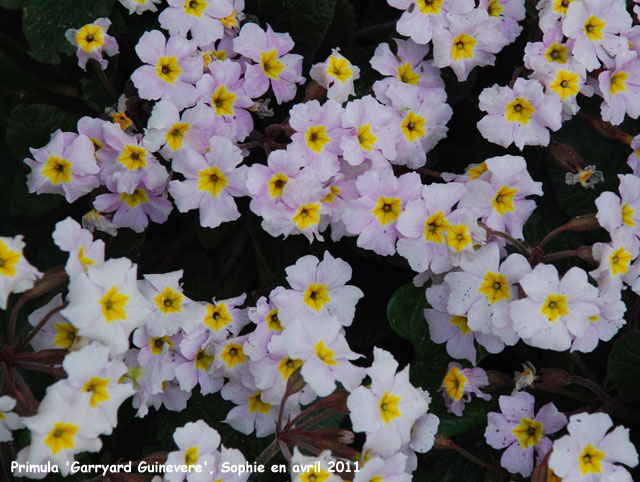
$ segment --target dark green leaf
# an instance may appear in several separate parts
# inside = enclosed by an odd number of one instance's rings
[[[18,105],[11,112],[6,136],[7,142],[18,157],[28,156],[30,147],[40,148],[48,142],[52,133],[59,128],[65,131],[71,131],[75,129],[75,122],[74,118],[53,106],[37,104],[26,106]]]
[[[608,375],[610,379],[621,393],[634,400],[640,400],[640,386],[636,381],[640,379],[640,332],[629,332],[621,337],[614,345],[609,355],[608,364]]]
[[[16,10],[21,9],[24,3],[24,0],[0,0],[0,8],[12,9]]]
[[[424,316],[424,309],[429,307],[425,297],[425,289],[422,287],[415,287],[411,282],[400,287],[394,294],[388,304],[387,309],[387,317],[392,328],[399,334],[411,342],[415,349],[417,358],[420,359],[430,356],[429,349],[434,344],[430,341],[427,323]]]
[[[24,32],[30,46],[29,54],[37,60],[50,63],[58,64],[60,53],[73,54],[75,50],[65,37],[66,30],[70,28],[79,28],[100,18],[109,16],[114,0],[93,0],[85,2],[79,2],[75,0],[27,0],[24,7],[23,22]]]
[[[288,32],[295,42],[294,52],[304,55],[305,61],[309,62],[313,60],[314,55],[321,44],[334,18],[337,0],[249,0],[245,10],[254,14],[260,19],[263,26],[267,23],[277,32]]]

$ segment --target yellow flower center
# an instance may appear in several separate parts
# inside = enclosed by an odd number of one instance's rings
[[[471,36],[467,34],[461,34],[454,38],[452,43],[451,54],[454,61],[473,57],[474,49],[476,43],[476,39]]]
[[[555,323],[559,318],[568,314],[569,310],[567,304],[567,298],[565,295],[557,294],[549,294],[543,303],[541,309],[541,313],[548,318],[551,323]]]
[[[332,185],[329,192],[321,201],[324,203],[332,204],[334,202],[336,195],[337,195],[341,192],[339,188],[333,185]]]
[[[449,397],[454,400],[460,400],[462,397],[464,392],[464,388],[468,381],[467,377],[461,373],[459,369],[455,366],[452,366],[449,370],[445,376],[443,380],[443,384],[446,392]]]
[[[416,3],[421,13],[425,15],[438,15],[444,0],[417,0]]]
[[[326,304],[330,302],[330,298],[326,284],[310,284],[306,290],[304,294],[303,300],[305,304],[316,311],[318,311]]]
[[[313,151],[320,154],[323,150],[325,145],[330,142],[326,127],[322,125],[316,126],[310,126],[306,133],[306,143],[308,148]]]
[[[267,314],[266,319],[266,324],[268,329],[274,331],[284,331],[280,321],[278,317],[278,308],[272,310]]]
[[[76,340],[77,336],[77,329],[72,324],[67,322],[68,323],[56,323],[56,335],[54,339],[54,343],[55,345],[65,349],[69,349],[73,345]]]
[[[207,305],[207,314],[204,320],[205,325],[206,325],[215,331],[219,331],[221,329],[225,326],[232,322],[232,318],[227,308],[225,303],[219,303],[215,305]]]
[[[424,231],[425,241],[440,244],[444,243],[444,234],[450,225],[442,211],[439,211],[431,215],[425,222],[425,227]]]
[[[505,117],[508,122],[518,122],[526,126],[536,110],[527,100],[521,97],[518,97],[506,105],[505,110]]]
[[[303,361],[299,359],[291,359],[289,356],[279,362],[278,369],[284,379],[287,380],[295,370],[302,366]]]
[[[225,188],[228,183],[227,177],[223,174],[217,166],[212,166],[210,167],[199,171],[199,177],[198,190],[209,192],[215,198]]]
[[[89,52],[95,49],[102,47],[104,43],[104,40],[102,28],[96,25],[91,24],[87,24],[77,31],[75,39],[78,45],[83,51]]]
[[[56,185],[62,182],[69,182],[72,178],[71,168],[72,164],[66,159],[54,156],[50,156],[42,169],[42,174],[50,180],[53,185]]]
[[[326,482],[332,474],[322,469],[318,470],[314,468],[308,470],[300,475],[301,482]]]
[[[74,424],[58,422],[54,426],[45,439],[44,442],[50,448],[52,455],[55,455],[62,450],[69,449],[73,449],[75,445],[74,442],[74,436],[77,432],[79,428],[78,426]]]
[[[514,197],[519,190],[515,188],[511,188],[507,185],[503,185],[496,193],[492,201],[492,205],[495,211],[502,217],[506,212],[511,212],[515,210],[514,201],[513,203]]]
[[[321,340],[315,345],[314,349],[317,357],[324,363],[331,366],[337,365],[338,363],[334,358],[335,351],[325,346],[324,342]]]
[[[249,397],[249,413],[253,413],[258,412],[265,414],[270,414],[271,405],[262,401],[260,397],[263,390],[259,390],[254,394]]]
[[[631,227],[635,226],[635,222],[633,221],[634,209],[630,207],[627,203],[626,203],[621,206],[622,222],[626,225]]]
[[[220,21],[224,27],[229,28],[231,28],[239,25],[236,12],[232,10],[232,12],[229,16],[221,18]]]
[[[539,444],[543,433],[543,424],[540,422],[524,417],[523,417],[520,424],[513,429],[512,432],[518,440],[522,449],[525,449]]]
[[[489,15],[495,17],[499,17],[500,14],[503,10],[503,6],[500,4],[498,0],[490,0],[487,7],[487,11]]]
[[[317,203],[312,203],[301,206],[291,220],[297,225],[300,230],[303,230],[311,226],[319,223],[320,216],[319,213],[320,205]]]
[[[398,67],[398,78],[401,82],[413,85],[417,85],[420,80],[420,75],[415,73],[412,69],[411,64],[408,62],[399,66]]]
[[[268,184],[269,192],[272,197],[280,197],[282,194],[284,186],[288,183],[288,177],[282,173],[277,173],[269,180]]]
[[[170,286],[166,286],[164,290],[156,296],[153,299],[160,311],[164,313],[177,313],[181,311],[181,303],[184,296],[174,290]]]
[[[2,276],[15,277],[15,268],[21,257],[19,253],[15,251],[9,250],[5,243],[2,241],[0,241],[0,275]]]
[[[370,124],[364,124],[359,127],[357,136],[359,144],[361,148],[368,151],[372,151],[373,146],[377,140],[376,136],[371,133],[371,128]]]
[[[173,346],[173,342],[171,340],[168,336],[164,336],[160,337],[155,337],[150,339],[149,344],[151,351],[152,355],[159,355],[163,353],[165,345],[170,348]]]
[[[554,3],[554,11],[561,14],[562,15],[566,15],[567,10],[569,6],[569,4],[574,0],[555,0]]]
[[[381,225],[385,225],[397,220],[402,211],[401,206],[401,198],[393,198],[381,196],[372,212],[378,219]]]
[[[129,296],[118,291],[114,284],[99,301],[102,309],[103,316],[108,323],[119,320],[126,320],[127,317],[125,307],[130,297]]]
[[[620,71],[610,76],[610,91],[611,95],[615,95],[620,92],[623,92],[627,90],[626,85],[626,81],[630,75],[624,71]]]
[[[217,116],[227,115],[234,116],[234,111],[233,107],[237,96],[233,93],[228,90],[225,85],[220,85],[216,90],[212,96],[212,105]]]
[[[168,146],[174,151],[178,150],[182,146],[184,134],[190,129],[190,124],[186,123],[175,123],[168,131],[165,137]]]
[[[205,0],[185,0],[184,9],[186,14],[191,15],[197,17],[201,17],[203,12],[206,8],[208,4]]]
[[[458,327],[464,337],[473,331],[468,327],[468,319],[463,316],[455,315],[451,317],[449,323],[457,327]]]
[[[145,190],[140,188],[136,188],[132,194],[122,193],[119,199],[125,202],[131,208],[135,208],[137,205],[148,202],[147,194]]]
[[[577,95],[579,91],[579,77],[577,73],[570,72],[562,70],[559,70],[555,80],[551,83],[550,88],[559,95],[562,100],[566,99],[568,97]]]
[[[585,21],[584,28],[584,32],[590,41],[601,40],[603,37],[603,30],[607,23],[600,19],[595,15],[593,15]]]
[[[483,162],[477,166],[474,167],[469,169],[468,172],[470,177],[470,181],[476,179],[482,175],[483,173],[488,171],[488,169],[485,162]]]
[[[224,360],[228,367],[228,368],[232,368],[238,364],[242,364],[246,362],[246,356],[241,345],[234,343],[229,343],[223,350],[219,356]]]
[[[568,49],[555,41],[547,50],[545,54],[545,58],[550,62],[555,62],[565,64],[567,60]]]
[[[447,233],[447,243],[449,247],[458,252],[463,251],[466,247],[472,243],[472,239],[467,226],[463,224],[459,224],[450,227]]]
[[[196,368],[204,371],[208,371],[210,366],[214,359],[214,354],[207,354],[205,350],[202,349],[198,351],[194,360]]]
[[[110,380],[108,379],[93,377],[83,386],[83,391],[91,393],[90,404],[92,407],[96,407],[100,403],[109,400],[110,397],[107,388]]]
[[[622,246],[609,255],[610,265],[610,270],[612,275],[625,274],[628,270],[629,264],[633,256]]]
[[[401,413],[398,407],[401,400],[399,396],[389,394],[388,390],[379,401],[379,409],[380,415],[383,421],[387,424],[393,419],[401,416]]]
[[[268,52],[261,52],[260,64],[263,70],[264,74],[268,77],[274,79],[278,81],[280,73],[286,68],[284,64],[277,60],[277,53],[275,49]]]
[[[191,447],[185,451],[184,459],[185,465],[190,466],[194,465],[198,460],[199,459],[198,454],[198,448],[197,446],[193,446]]]
[[[352,71],[349,66],[348,62],[345,58],[341,58],[330,56],[328,66],[326,72],[333,77],[343,83],[352,77]]]
[[[420,138],[425,135],[425,118],[414,113],[415,112],[410,111],[403,120],[401,124],[401,128],[404,135],[410,142],[414,142],[415,140]]]
[[[584,448],[579,456],[578,463],[579,461],[579,468],[583,476],[592,473],[601,474],[601,463],[606,455],[605,453],[598,450],[590,444],[584,447]]]
[[[157,76],[165,82],[172,84],[178,78],[182,71],[175,56],[171,56],[169,57],[159,57],[157,65]]]
[[[146,149],[135,145],[127,144],[120,155],[118,161],[125,166],[128,170],[132,170],[144,168],[146,165]]]
[[[485,295],[491,304],[493,304],[501,300],[506,300],[510,299],[510,295],[508,282],[505,276],[499,273],[487,272],[484,280],[478,290],[481,293]]]

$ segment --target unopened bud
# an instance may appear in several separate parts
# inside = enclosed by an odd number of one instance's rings
[[[561,388],[570,384],[571,382],[571,377],[568,372],[560,369],[543,369],[540,374],[542,379],[542,384],[554,388]]]
[[[327,90],[314,81],[312,81],[307,88],[303,102],[307,102],[313,100],[322,100],[325,98]]]
[[[588,214],[584,215],[578,216],[570,220],[567,224],[567,229],[571,231],[589,231],[601,228],[597,219],[596,214]]]
[[[599,264],[594,258],[592,252],[592,246],[582,246],[576,250],[576,255],[582,260],[594,265],[598,265]]]
[[[68,276],[63,266],[59,266],[45,271],[43,277],[39,279],[31,289],[25,292],[23,296],[27,299],[31,299],[39,296],[51,291],[64,283],[68,282]]]
[[[572,146],[554,141],[552,141],[550,146],[552,155],[556,162],[562,166],[566,171],[575,172],[583,166],[584,162],[582,158]]]
[[[304,379],[301,374],[301,367],[299,367],[291,374],[287,382],[286,391],[287,394],[290,395],[294,394],[302,390],[306,384]]]

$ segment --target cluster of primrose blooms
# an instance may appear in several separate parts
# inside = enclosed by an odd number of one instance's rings
[[[324,92],[291,107],[287,123],[270,125],[263,135],[254,131],[254,118],[272,114],[263,96],[270,90],[278,104],[292,100],[305,79],[290,35],[243,21],[244,0],[169,0],[159,15],[161,29],[143,33],[135,48],[142,65],[130,76],[140,99],[155,102],[145,127],[133,122],[131,99],[123,98],[106,119],[82,117],[75,133],[55,131],[46,147],[31,150],[29,192],[61,194],[69,203],[100,188],[82,226],[70,218],[58,223],[52,238],[69,257],[65,270],[69,288],[28,317],[35,329],[16,347],[31,345],[37,354],[63,348],[67,355],[50,364],[59,376],[39,404],[17,387],[20,416],[12,412],[17,401],[1,397],[0,438],[9,441],[13,429],[27,427],[32,441],[18,453],[18,460],[35,464],[51,461],[65,474],[76,453],[100,451],[102,435],[110,435],[117,423],[117,408],[129,397],[142,418],[150,407],[183,410],[197,384],[202,394],[217,393],[236,405],[223,420],[240,432],[261,437],[276,433],[276,444],[293,465],[309,459],[297,447],[314,454],[320,465],[292,477],[296,480],[342,480],[327,469],[332,457],[362,461],[355,481],[409,481],[417,465],[416,452],[428,452],[437,441],[438,418],[428,412],[430,394],[412,385],[391,354],[376,347],[369,369],[351,363],[361,356],[350,349],[345,336],[363,292],[348,283],[352,268],[326,251],[323,259],[305,255],[286,270],[288,283],[248,307],[245,295],[226,300],[192,301],[181,292],[181,271],[138,277],[136,265],[126,258],[104,260],[104,241],[92,238],[95,228],[113,235],[124,226],[141,233],[150,222],[163,223],[175,205],[180,212],[198,209],[201,226],[213,228],[241,217],[234,198],[250,196],[250,209],[262,219],[262,228],[273,236],[303,234],[312,242],[330,227],[331,239],[357,235],[357,246],[385,256],[397,253],[408,261],[431,306],[425,313],[433,342],[444,343],[450,356],[476,364],[476,342],[492,354],[520,341],[541,349],[588,352],[613,337],[625,323],[621,291],[629,288],[640,295],[640,149],[628,157],[633,174],[620,175],[619,193],[605,192],[596,200],[597,215],[572,220],[531,249],[519,239],[543,187],[530,177],[524,157],[504,155],[468,167],[464,174],[435,173],[439,181],[423,184],[427,154],[445,135],[452,114],[439,70],[449,67],[462,82],[476,66],[494,65],[496,54],[518,37],[525,14],[525,0],[387,0],[401,11],[394,50],[385,42],[377,47],[370,65],[384,77],[373,85],[373,94],[350,100],[360,70],[336,49],[308,73]],[[640,26],[634,26],[624,0],[540,0],[537,4],[541,41],[526,44],[523,76],[508,86],[493,86],[480,93],[480,107],[487,115],[477,123],[482,137],[501,146],[548,145],[553,132],[579,111],[578,94],[602,96],[602,119],[615,124],[640,115]],[[639,460],[625,427],[614,428],[608,415],[580,413],[567,419],[551,402],[535,412],[535,398],[518,386],[514,394],[499,396],[501,413],[490,413],[485,434],[488,445],[505,450],[500,463],[508,472],[531,476],[536,460],[562,481],[632,481],[622,464],[634,467]],[[220,472],[223,462],[244,463],[241,452],[220,445],[217,432],[200,421],[175,430],[177,449],[166,460],[191,465],[208,463],[214,480],[246,480],[246,476]],[[0,238],[0,308],[6,309],[8,294],[38,289],[47,280],[22,256],[22,237]],[[572,253],[598,266],[588,273],[577,266],[560,275],[543,249],[550,236],[564,230],[586,230],[600,225],[612,239]],[[67,32],[83,69],[89,61],[103,69],[119,49],[105,18]],[[480,388],[490,385],[486,371],[451,363],[441,387],[449,411],[460,416],[472,395],[489,398]],[[317,409],[349,413],[353,431],[367,435],[363,448],[350,448],[351,431],[315,429],[307,417]],[[131,14],[157,10],[160,0],[119,0]],[[268,153],[266,164],[242,165],[250,150],[261,146]],[[582,170],[567,180],[591,187],[594,170]],[[193,474],[165,474],[165,480],[202,480]],[[640,148],[640,136],[627,138],[633,149]],[[507,256],[507,241],[519,251]],[[568,435],[548,437],[566,428]]]

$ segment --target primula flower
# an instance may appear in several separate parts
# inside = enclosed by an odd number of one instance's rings
[[[622,0],[615,0],[604,2],[597,0],[571,1],[566,12],[566,17],[562,24],[562,31],[567,38],[575,40],[572,52],[576,59],[583,64],[587,70],[591,71],[600,67],[600,60],[605,61],[617,53],[628,49],[627,40],[616,34],[631,28],[631,17],[626,10],[626,2]]]
[[[640,244],[637,239],[629,231],[623,230],[618,230],[611,237],[611,243],[595,243],[592,249],[592,253],[594,260],[600,263],[599,267],[589,273],[598,283],[601,295],[604,297],[616,299],[623,287],[623,281],[630,272],[631,262],[638,257]]]
[[[466,359],[475,366],[477,353],[474,342],[476,341],[490,353],[498,353],[504,349],[504,344],[497,336],[474,332],[469,328],[467,318],[463,316],[450,315],[447,310],[447,302],[450,291],[447,284],[430,286],[426,291],[427,300],[432,307],[424,310],[424,315],[429,327],[430,338],[436,344],[446,343],[446,351],[452,357],[458,359]]]
[[[404,11],[396,26],[397,31],[402,35],[409,37],[415,42],[419,44],[425,44],[429,43],[434,35],[436,29],[446,23],[446,14],[449,12],[459,15],[469,14],[474,9],[475,4],[474,0],[386,0],[389,5]]]
[[[69,377],[60,381],[61,389],[74,393],[84,392],[90,394],[88,410],[94,425],[100,428],[100,433],[109,435],[117,424],[117,412],[123,401],[133,395],[135,391],[131,383],[121,380],[127,369],[126,365],[120,360],[109,360],[109,347],[93,343],[67,355],[62,364]]]
[[[353,480],[355,482],[366,482],[382,480],[390,482],[411,482],[413,474],[407,473],[407,456],[402,453],[397,453],[386,459],[378,457],[372,457],[357,471]]]
[[[519,473],[524,477],[530,476],[532,471],[535,451],[538,461],[542,460],[551,448],[552,442],[546,435],[554,433],[563,428],[567,422],[567,417],[558,411],[553,403],[546,404],[535,415],[534,410],[535,398],[527,392],[520,392],[512,396],[499,396],[499,403],[502,413],[492,412],[488,414],[488,424],[484,434],[488,444],[495,449],[501,449],[507,447],[501,458],[501,466],[505,468],[512,473]]]
[[[627,160],[627,164],[633,171],[634,175],[639,176],[640,174],[640,135],[636,135],[633,139],[630,146],[633,151],[629,156]]]
[[[160,3],[162,0],[119,0],[120,3],[129,11],[129,15],[136,14],[141,14],[146,11],[156,12],[157,10],[156,4]]]
[[[8,297],[10,293],[20,293],[32,288],[36,280],[43,275],[27,261],[23,254],[23,250],[25,246],[22,235],[18,235],[14,238],[6,237],[0,237],[0,309],[6,309]]]
[[[461,271],[448,273],[444,278],[450,289],[447,308],[450,315],[467,316],[467,326],[474,331],[497,336],[507,345],[514,345],[519,339],[513,328],[513,323],[510,316],[510,302],[518,297],[517,284],[523,276],[531,271],[528,261],[520,254],[512,254],[500,264],[499,246],[494,242],[477,250],[474,257],[468,260],[462,260],[460,264]]]
[[[549,466],[563,482],[580,482],[590,480],[595,480],[603,482],[632,482],[632,478],[629,473],[621,464],[634,468],[638,463],[638,454],[636,449],[629,439],[629,429],[619,426],[610,431],[613,423],[609,415],[602,413],[589,414],[585,413],[571,416],[567,427],[569,434],[555,441],[553,445],[553,451],[549,460]]]
[[[224,31],[223,21],[234,12],[232,3],[227,0],[168,0],[168,7],[161,12],[158,19],[162,28],[168,30],[171,36],[186,38],[189,32],[199,47],[206,46],[223,37]]]
[[[112,222],[118,227],[127,227],[139,233],[144,231],[148,225],[149,219],[160,224],[165,222],[173,206],[164,193],[167,187],[162,185],[153,190],[147,188],[143,182],[135,188],[132,193],[118,192],[116,183],[112,181],[107,181],[106,186],[112,192],[96,196],[93,205],[99,212],[108,213],[113,212]]]
[[[288,325],[284,330],[282,336],[289,358],[303,360],[301,374],[304,379],[319,396],[326,396],[335,390],[337,380],[349,391],[354,390],[360,383],[364,376],[364,368],[355,366],[349,361],[362,357],[350,349],[347,341],[342,331],[342,326],[336,318],[328,316],[316,323],[306,323],[300,320]]]
[[[174,272],[162,274],[150,274],[144,275],[144,281],[139,282],[139,288],[141,292],[150,302],[154,316],[145,326],[146,331],[153,337],[171,336],[181,330],[187,333],[193,331],[198,321],[205,318],[207,309],[203,304],[192,301],[184,295],[180,281],[183,275],[183,269]]]
[[[131,75],[131,79],[138,90],[140,97],[144,99],[155,100],[161,99],[171,101],[178,109],[193,106],[197,99],[197,94],[194,84],[202,77],[202,59],[194,55],[196,47],[194,43],[185,39],[170,35],[168,41],[160,30],[147,31],[142,35],[135,48],[138,57],[146,64],[140,67]]]
[[[413,386],[409,380],[409,365],[397,373],[398,363],[389,352],[376,347],[374,351],[374,360],[371,367],[367,369],[367,375],[372,379],[369,387],[361,386],[352,391],[347,400],[352,425],[355,432],[366,432],[366,446],[383,457],[390,457],[399,451],[402,446],[410,441],[412,428],[415,422],[427,411],[429,404],[420,391]]]
[[[213,343],[207,342],[202,343],[202,337],[192,337],[183,338],[179,346],[181,357],[176,357],[176,361],[174,373],[181,390],[186,392],[191,393],[196,385],[199,385],[201,394],[204,395],[215,393],[221,389],[224,383],[224,375],[222,370],[214,368],[213,362],[216,355]]]
[[[247,166],[238,166],[242,161],[242,155],[239,148],[234,145],[229,139],[214,135],[210,140],[210,150],[203,156],[191,149],[182,150],[175,154],[173,161],[173,169],[186,177],[184,181],[172,180],[169,184],[169,192],[174,199],[177,207],[182,213],[198,208],[200,212],[200,225],[213,228],[224,222],[235,220],[241,217],[233,198],[246,195],[245,183]]]
[[[562,103],[555,93],[544,93],[542,84],[536,80],[526,80],[519,77],[512,88],[495,85],[490,88],[485,88],[479,96],[479,108],[488,114],[477,123],[479,132],[488,140],[506,148],[513,143],[521,150],[526,145],[537,145],[548,146],[550,139],[548,128],[556,132],[561,126]]]
[[[74,276],[86,270],[88,266],[100,266],[104,261],[104,253],[105,245],[103,240],[93,240],[92,234],[87,230],[82,228],[80,224],[68,216],[64,221],[57,222],[52,237],[54,242],[61,250],[69,253],[69,257],[65,266],[65,270],[69,276]]]
[[[304,160],[297,156],[290,155],[289,149],[279,149],[271,152],[268,156],[267,161],[267,165],[256,163],[250,166],[247,175],[246,186],[251,197],[250,209],[258,215],[262,215],[262,205],[270,200],[275,201],[282,196],[284,188],[290,180],[308,175],[310,170],[304,169],[305,165]]]
[[[24,428],[24,424],[20,416],[12,412],[16,404],[16,400],[8,396],[0,396],[0,442],[6,442],[12,440],[12,434],[11,432],[20,428]]]
[[[295,131],[291,136],[292,143],[289,148],[292,155],[301,156],[322,182],[337,174],[339,169],[338,156],[342,153],[340,147],[341,137],[344,132],[341,120],[342,109],[339,103],[333,100],[327,100],[322,106],[316,99],[308,102],[294,105],[290,111],[290,125]]]
[[[354,86],[354,81],[359,78],[360,69],[342,55],[339,48],[334,48],[331,55],[323,62],[313,65],[310,70],[310,77],[327,90],[327,98],[335,101],[341,104],[345,102],[350,95],[355,95]]]
[[[434,50],[434,62],[438,68],[451,67],[460,82],[465,81],[472,69],[478,66],[495,65],[495,55],[509,42],[500,29],[501,21],[496,17],[490,16],[486,10],[474,9],[468,14],[463,16],[451,14],[447,14],[446,18],[447,22],[437,30],[437,35],[433,36]]]
[[[103,52],[108,56],[112,56],[120,52],[116,39],[106,33],[111,24],[111,20],[107,18],[100,18],[89,24],[87,24],[78,29],[69,29],[65,32],[65,36],[72,45],[77,48],[76,55],[78,58],[78,65],[85,71],[88,60],[93,59],[99,64],[102,70],[106,69],[108,64],[107,60],[103,58]]]
[[[511,303],[511,316],[516,331],[527,344],[541,348],[563,351],[570,348],[573,336],[581,337],[588,328],[590,317],[598,315],[599,310],[595,303],[598,295],[597,289],[588,283],[586,272],[578,267],[573,267],[560,279],[556,268],[552,265],[538,264],[531,272],[523,277],[519,283],[527,297]]]
[[[485,400],[489,400],[491,396],[480,391],[480,388],[489,385],[487,374],[482,368],[467,368],[463,369],[458,363],[450,362],[448,366],[448,370],[442,382],[441,388],[447,410],[452,413],[458,416],[462,416],[465,404],[471,401],[471,395],[474,394],[479,398]]]
[[[187,473],[178,471],[164,473],[164,479],[169,482],[180,482],[186,479],[190,482],[204,482],[212,479],[208,467],[214,467],[219,454],[217,450],[221,440],[217,431],[209,426],[201,419],[194,422],[190,422],[183,426],[176,429],[173,435],[174,441],[178,447],[178,451],[170,452],[167,456],[166,464],[178,466],[186,465],[193,468]],[[200,467],[201,471],[192,470],[196,467]]]
[[[446,92],[443,88],[423,89],[404,83],[396,83],[389,86],[386,93],[393,106],[399,110],[400,116],[396,117],[396,127],[392,134],[397,140],[397,155],[393,163],[406,165],[412,169],[424,166],[427,160],[427,154],[439,141],[445,137],[448,130],[446,125],[452,115],[452,109],[446,102]]]
[[[603,192],[595,201],[598,211],[596,215],[599,223],[605,229],[612,235],[619,230],[628,231],[640,239],[640,178],[632,174],[618,174],[620,182],[618,190],[621,196],[609,191]]]
[[[255,103],[246,95],[243,86],[245,81],[242,75],[242,69],[240,63],[229,60],[211,63],[208,68],[209,72],[204,75],[198,82],[196,86],[200,100],[211,106],[214,114],[222,126],[216,128],[221,129],[218,133],[231,139],[235,138],[239,141],[244,140],[253,129],[253,120],[247,109]]]
[[[443,273],[451,269],[452,263],[446,243],[446,233],[451,224],[447,218],[452,213],[453,208],[464,195],[466,190],[463,184],[454,182],[443,184],[432,184],[422,187],[422,198],[409,201],[398,219],[397,229],[401,236],[397,243],[397,252],[407,259],[412,269],[419,273],[429,269],[437,274]]]
[[[615,57],[614,66],[611,70],[604,70],[598,77],[600,91],[605,102],[601,104],[602,119],[615,125],[620,125],[625,118],[625,114],[634,119],[640,117],[640,81],[637,80],[640,75],[640,61],[637,55],[630,52],[627,54],[619,54]]]
[[[292,473],[292,482],[305,482],[309,481],[326,482],[339,482],[343,479],[331,471],[328,462],[333,460],[330,451],[326,450],[315,456],[306,456],[302,455],[297,447],[294,447],[293,457],[290,462]]]
[[[436,88],[444,88],[444,82],[440,74],[440,70],[434,65],[433,60],[424,60],[429,51],[428,45],[421,45],[409,40],[394,39],[397,49],[397,54],[392,53],[388,43],[382,43],[378,45],[370,62],[371,66],[377,71],[387,77],[374,83],[373,89],[378,100],[388,103],[385,93],[389,86],[395,83],[405,83],[418,86],[423,89]]]
[[[600,308],[600,314],[590,317],[589,327],[583,335],[575,338],[571,346],[571,351],[578,351],[587,353],[593,351],[600,340],[605,341],[610,341],[613,337],[626,322],[623,318],[626,311],[626,306],[620,298],[620,293],[618,290],[617,297],[608,297],[600,296],[595,304]]]
[[[189,147],[194,149],[203,155],[208,146],[208,141],[213,132],[212,127],[215,118],[212,111],[205,104],[199,103],[194,107],[185,111],[181,115],[177,107],[169,101],[162,100],[155,104],[147,125],[145,129],[144,142],[145,147],[154,152],[157,151],[167,159],[171,159],[176,151]]]
[[[485,160],[485,166],[492,176],[487,181],[476,179],[466,184],[466,193],[460,202],[458,207],[462,210],[467,210],[483,220],[492,229],[506,232],[518,239],[523,238],[522,228],[536,206],[536,202],[525,197],[533,195],[542,195],[542,183],[533,181],[527,170],[527,165],[524,157],[506,155]]]
[[[64,195],[67,202],[71,203],[100,185],[98,175],[99,169],[94,156],[94,145],[87,136],[68,132],[63,132],[59,129],[52,133],[49,143],[40,149],[29,149],[34,159],[28,158],[23,160],[32,170],[27,177],[27,185],[31,193],[51,193]]]
[[[351,165],[359,165],[367,159],[371,160],[374,168],[386,167],[389,161],[396,160],[396,139],[393,125],[397,124],[397,115],[393,109],[381,104],[371,96],[366,96],[362,98],[354,100],[348,103],[342,115],[342,126],[347,129],[342,138],[340,144],[344,159]]]
[[[376,171],[369,171],[357,178],[356,185],[361,197],[352,201],[345,209],[343,217],[348,232],[358,236],[357,245],[362,248],[372,250],[378,254],[385,256],[394,254],[396,241],[398,237],[396,226],[399,217],[409,201],[419,197],[422,184],[418,173],[408,173],[396,178],[391,169],[381,169]]]
[[[103,128],[105,144],[96,155],[101,163],[101,176],[105,182],[113,181],[115,184],[112,190],[119,193],[133,194],[142,182],[147,189],[155,190],[166,185],[168,173],[165,167],[161,165],[152,153],[143,147],[142,140],[139,136],[130,136],[121,130],[119,126],[111,123],[104,123]]]
[[[37,465],[49,461],[58,466],[60,473],[65,476],[69,474],[74,458],[74,454],[82,452],[98,452],[102,446],[99,436],[100,427],[92,423],[92,415],[89,410],[91,394],[87,393],[79,393],[66,389],[59,384],[55,384],[48,387],[45,397],[40,403],[37,414],[23,419],[25,426],[29,429],[31,437],[30,444],[18,453],[17,460],[21,463],[28,461],[32,464]]]
[[[52,315],[45,324],[30,342],[31,345],[35,351],[51,349],[63,349],[68,350],[77,349],[80,345],[81,339],[77,334],[77,328],[71,324],[69,320],[62,315],[59,311]],[[61,306],[63,302],[61,294],[57,294],[48,303],[34,311],[28,316],[28,320],[31,326],[35,327],[51,310]]]
[[[302,234],[311,242],[315,238],[319,240],[323,239],[319,233],[321,216],[328,213],[328,207],[321,201],[330,193],[329,189],[325,189],[317,180],[306,177],[303,179],[294,179],[290,178],[283,188],[279,202],[267,201],[262,207],[262,214],[263,218],[262,225],[263,229],[275,237],[282,234],[286,237],[291,234]]]
[[[561,29],[569,6],[575,0],[539,0],[536,7],[539,11],[539,28],[544,34],[553,29]]]
[[[113,354],[123,354],[129,346],[128,340],[131,331],[146,321],[151,313],[148,303],[138,290],[136,283],[137,267],[125,258],[109,259],[99,267],[88,267],[87,272],[72,277],[69,284],[68,307],[61,312],[78,330],[78,335],[100,342],[110,347]]]
[[[525,0],[480,0],[479,7],[486,9],[489,16],[496,17],[501,20],[500,29],[508,43],[512,43],[519,35],[523,28],[517,23],[526,17]]]
[[[335,258],[326,250],[322,261],[311,255],[304,256],[298,259],[295,264],[286,268],[287,280],[292,289],[280,290],[271,296],[271,300],[278,309],[278,318],[283,322],[285,326],[298,320],[305,322],[323,319],[328,315],[336,318],[344,326],[351,325],[355,312],[355,304],[365,295],[359,288],[345,284],[351,279],[352,270],[348,263],[339,258]]]
[[[289,33],[275,33],[268,24],[266,32],[254,23],[246,23],[235,38],[233,42],[234,51],[252,60],[255,64],[247,65],[244,75],[245,79],[244,87],[246,94],[253,98],[263,95],[271,85],[278,104],[292,100],[295,96],[296,90],[296,84],[303,84],[305,79],[301,76],[303,56],[288,53],[294,48],[294,43]]]

